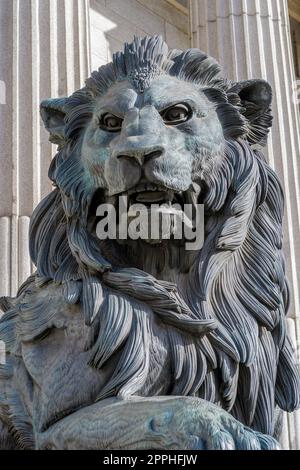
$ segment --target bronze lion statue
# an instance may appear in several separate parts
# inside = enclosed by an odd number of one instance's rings
[[[16,298],[1,298],[0,337],[6,344],[6,362],[0,368],[0,443],[3,448],[71,449],[278,449],[276,430],[277,409],[292,411],[299,406],[299,374],[285,322],[289,298],[282,251],[283,194],[279,181],[262,154],[272,122],[271,110],[272,90],[265,80],[249,80],[235,83],[224,78],[220,66],[199,49],[169,50],[160,36],[136,38],[113,57],[113,61],[92,73],[85,86],[68,97],[46,100],[41,103],[41,115],[52,141],[59,147],[48,172],[55,188],[35,209],[30,224],[30,254],[37,271],[21,286]],[[101,239],[96,235],[100,218],[96,208],[106,202],[116,208],[125,194],[130,204],[175,203],[179,206],[201,204],[204,208],[204,242],[198,250],[187,249],[184,240],[163,237],[143,239]]]

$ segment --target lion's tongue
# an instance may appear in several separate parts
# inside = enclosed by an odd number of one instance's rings
[[[163,191],[146,191],[144,192],[140,192],[136,197],[136,201],[138,202],[145,203],[160,202],[165,201],[167,197],[167,193]]]

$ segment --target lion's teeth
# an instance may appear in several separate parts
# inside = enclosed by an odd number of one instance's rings
[[[164,200],[165,194],[164,192],[160,191],[146,191],[138,194],[136,200],[139,202],[158,202]]]
[[[143,184],[131,189],[129,192],[130,193],[138,193],[148,191],[155,191],[157,190],[157,186],[153,184],[149,183],[145,184]]]

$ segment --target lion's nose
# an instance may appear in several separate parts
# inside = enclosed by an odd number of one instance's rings
[[[163,153],[163,149],[162,148],[158,148],[154,150],[152,149],[144,149],[136,150],[122,151],[115,156],[119,159],[127,159],[131,160],[133,159],[138,162],[141,166],[156,158],[160,157]]]

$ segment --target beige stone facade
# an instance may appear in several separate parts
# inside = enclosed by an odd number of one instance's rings
[[[28,253],[28,234],[29,218],[34,207],[51,188],[46,174],[54,150],[48,142],[48,137],[41,124],[38,109],[39,102],[44,98],[66,95],[82,85],[89,72],[110,60],[112,53],[121,48],[124,41],[131,41],[134,34],[140,35],[161,33],[172,48],[199,47],[219,60],[230,79],[262,77],[271,82],[274,90],[274,125],[267,151],[268,160],[281,179],[286,198],[286,211],[284,227],[284,243],[287,272],[291,287],[291,304],[289,326],[296,348],[300,343],[300,317],[299,294],[300,260],[300,193],[299,176],[300,122],[299,115],[300,85],[297,89],[296,76],[300,77],[300,0],[75,0],[0,0],[0,141],[1,145],[0,190],[0,295],[15,294],[17,288],[33,270]],[[284,417],[283,448],[300,448],[300,412]]]

